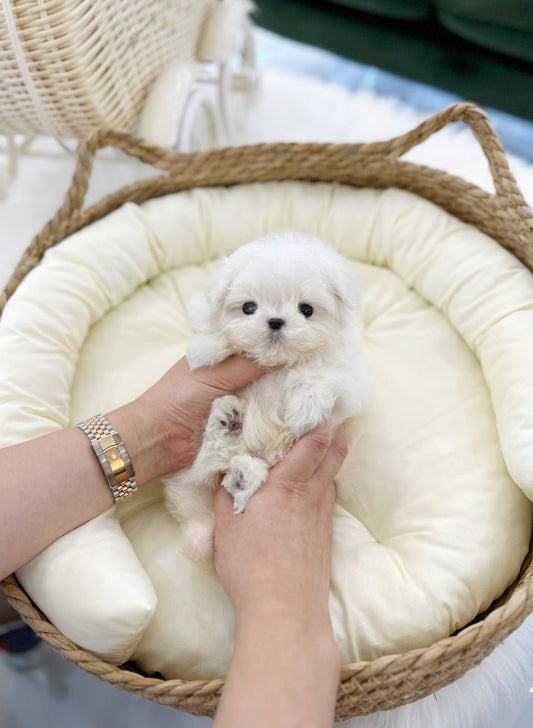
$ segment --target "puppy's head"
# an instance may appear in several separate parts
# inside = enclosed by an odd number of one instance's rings
[[[252,357],[265,366],[292,365],[339,343],[339,337],[346,322],[355,309],[359,293],[359,286],[346,260],[318,239],[292,233],[278,233],[247,244],[222,261],[215,272],[192,298],[189,305],[189,316],[194,328],[200,333],[222,333],[233,352]]]

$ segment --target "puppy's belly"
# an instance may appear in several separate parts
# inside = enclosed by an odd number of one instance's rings
[[[244,451],[264,460],[271,467],[281,460],[291,447],[295,439],[293,434],[282,419],[282,408],[274,396],[262,399],[252,395],[247,401],[242,437],[242,442]]]

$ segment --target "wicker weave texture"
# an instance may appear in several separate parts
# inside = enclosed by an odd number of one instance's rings
[[[129,129],[141,106],[149,85],[166,65],[175,60],[185,62],[194,60],[204,23],[217,0],[0,0],[0,133],[45,134],[63,138],[82,138],[103,124],[124,130]]]
[[[29,245],[0,298],[0,312],[25,275],[38,264],[45,251],[77,230],[107,215],[126,201],[141,202],[151,198],[194,187],[286,180],[290,179],[339,183],[361,187],[398,187],[418,194],[493,237],[533,271],[533,214],[518,189],[497,134],[484,113],[473,104],[455,104],[443,110],[412,131],[389,141],[370,144],[275,144],[219,149],[186,155],[170,153],[124,134],[106,129],[97,132],[80,145],[73,181],[60,210]],[[519,578],[489,610],[461,631],[432,645],[402,654],[386,655],[372,661],[344,665],[339,686],[336,714],[338,720],[394,708],[423,697],[454,681],[477,664],[518,627],[533,609],[533,541]],[[11,602],[33,629],[58,652],[91,674],[119,688],[197,715],[213,715],[224,684],[223,679],[184,681],[146,677],[131,665],[116,667],[78,648],[38,611],[14,579],[10,577],[1,583]],[[399,157],[447,124],[459,121],[467,122],[481,146],[492,172],[496,194],[492,195],[450,174],[402,161]],[[115,147],[165,172],[117,191],[85,210],[83,206],[96,153],[107,146]]]

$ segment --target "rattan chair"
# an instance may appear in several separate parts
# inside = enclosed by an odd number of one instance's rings
[[[250,32],[242,46],[241,58],[249,66],[245,69],[228,64],[236,49],[237,35],[246,25],[251,4],[246,0],[52,0],[0,0],[0,134],[9,140],[6,146],[12,157],[35,135],[55,136],[66,148],[65,140],[83,138],[100,126],[136,133],[160,145],[186,150],[204,148],[231,139],[230,99],[232,88],[246,89],[253,85],[253,51]]]

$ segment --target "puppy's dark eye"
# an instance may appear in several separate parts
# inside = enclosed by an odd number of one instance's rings
[[[242,309],[243,313],[247,315],[250,315],[254,313],[257,309],[257,305],[256,303],[252,301],[248,301],[243,304]]]
[[[299,310],[302,315],[307,318],[311,316],[313,313],[313,308],[310,304],[303,303],[299,305]]]

